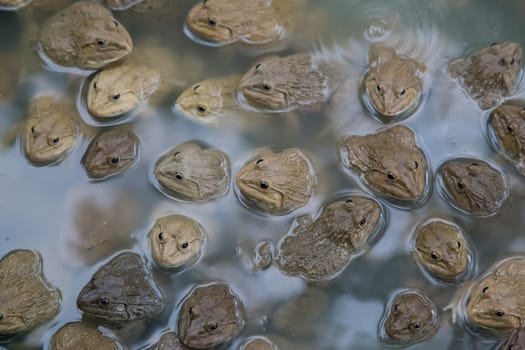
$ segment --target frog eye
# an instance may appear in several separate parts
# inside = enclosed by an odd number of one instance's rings
[[[120,93],[118,93],[112,96],[113,101],[114,100],[119,100],[120,96],[121,96]]]
[[[484,287],[482,290],[483,295],[486,291],[487,291],[489,287]]]
[[[461,242],[459,241],[457,241],[457,247],[458,249],[461,248]]]
[[[110,304],[110,300],[106,297],[102,297],[98,299],[97,302],[100,306],[108,306]]]
[[[256,162],[256,165],[258,165],[262,162],[264,162],[264,160],[262,157],[260,160],[259,158]]]
[[[434,260],[438,260],[439,258],[439,254],[438,254],[435,252],[431,252],[431,258]]]
[[[214,331],[218,329],[218,324],[216,323],[211,323],[206,325],[206,328],[211,331]]]
[[[272,90],[272,86],[271,85],[267,83],[263,83],[261,86],[261,88],[267,91],[268,91]]]
[[[420,164],[416,161],[414,161],[414,169],[418,169],[419,165]]]
[[[463,190],[465,187],[464,183],[462,181],[458,181],[457,183],[457,187],[461,190]]]
[[[498,311],[495,311],[495,315],[499,317],[503,317],[505,314],[505,312],[500,310],[496,310]]]
[[[96,80],[93,84],[93,88],[96,89],[97,89],[97,84]]]
[[[261,63],[259,63],[255,65],[255,70],[256,70],[261,67]]]
[[[175,157],[177,157],[180,153],[181,152],[176,152],[172,155]]]
[[[198,84],[194,86],[193,91],[195,91],[201,86]]]
[[[514,129],[514,128],[513,126],[509,124],[507,127],[507,131],[510,133],[513,133]]]
[[[388,172],[387,176],[389,180],[395,180],[396,178],[395,174],[392,172]]]
[[[400,91],[400,96],[401,96],[405,95],[406,91],[407,90],[403,89]]]
[[[183,180],[184,179],[184,175],[181,173],[177,171],[175,175],[175,178],[179,180]]]
[[[207,111],[207,107],[205,105],[199,104],[197,107],[197,111],[200,113],[205,113]]]
[[[164,241],[165,239],[165,234],[164,232],[160,232],[158,235],[158,239],[161,241]]]
[[[97,45],[102,47],[105,46],[106,42],[106,40],[102,39],[97,39]]]
[[[36,132],[35,126],[32,126],[31,128],[31,132],[34,133]]]
[[[515,60],[513,57],[510,62],[510,65],[514,65],[515,61]]]
[[[217,24],[217,20],[213,17],[209,17],[208,20],[208,24],[211,26],[215,26]]]
[[[504,66],[506,65],[506,61],[505,58],[501,58],[498,62],[500,66]]]
[[[366,220],[367,219],[363,218],[359,221],[359,225],[362,226],[366,224]]]
[[[379,93],[381,91],[381,87],[378,83],[378,85],[376,85],[376,89]]]
[[[395,304],[393,307],[394,312],[397,312],[399,307],[399,304]]]
[[[52,146],[55,145],[57,145],[59,143],[60,139],[59,137],[53,137],[48,139],[48,144]]]
[[[413,329],[417,330],[421,328],[421,323],[417,322],[413,323],[412,322],[409,326],[409,329]]]
[[[268,182],[264,181],[260,181],[259,185],[261,189],[268,189],[269,187],[269,186]]]
[[[180,247],[183,249],[187,249],[189,247],[189,243],[187,242],[183,242]]]

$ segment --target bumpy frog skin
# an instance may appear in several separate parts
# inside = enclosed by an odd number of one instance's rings
[[[419,226],[414,233],[413,244],[413,251],[416,261],[433,276],[444,281],[452,281],[466,275],[469,271],[470,250],[468,245],[460,228],[453,223],[442,220],[432,219]]]
[[[53,163],[64,159],[72,149],[78,139],[80,132],[80,126],[77,112],[67,104],[59,101],[50,96],[34,98],[29,105],[28,116],[24,131],[23,138],[24,153],[29,160],[36,163],[47,164]]]
[[[468,215],[479,216],[485,216],[493,214],[501,207],[508,197],[509,191],[507,182],[504,175],[487,163],[479,159],[463,158],[455,158],[447,161],[440,166],[438,170],[439,182],[442,184],[441,193],[446,200],[454,207],[460,211]]]
[[[422,341],[431,336],[438,329],[439,321],[438,310],[434,303],[425,296],[419,292],[411,290],[406,290],[398,293],[391,299],[383,317],[384,320],[382,325],[383,341],[388,344],[397,345],[407,345]]]
[[[473,99],[476,100],[481,109],[486,109],[497,106],[504,97],[512,94],[515,90],[519,81],[521,71],[522,55],[522,49],[520,44],[515,42],[505,42],[503,43],[496,43],[482,49],[465,58],[460,58],[451,62],[448,67],[448,71],[452,78],[457,78],[460,84]]]
[[[429,178],[427,161],[423,152],[417,145],[414,131],[404,126],[399,125],[364,136],[350,136],[344,140],[341,150],[341,156],[344,166],[362,175],[367,185],[377,194],[383,196],[393,204],[402,207],[418,204],[420,205],[424,202],[429,191]]]
[[[93,349],[102,350],[119,350],[123,349],[123,346],[103,333],[95,326],[80,322],[76,322],[72,323],[69,323],[61,327],[52,337],[49,348],[51,350],[67,350],[71,349],[84,350],[89,350]]]
[[[515,257],[502,261],[488,270],[491,271],[478,281],[471,290],[469,296],[466,306],[466,313],[469,323],[474,326],[498,335],[503,335],[509,333],[516,328],[525,327],[525,299],[522,294],[525,289],[525,257]]]
[[[228,190],[231,177],[229,159],[227,155],[218,149],[198,141],[190,141],[181,144],[173,148],[161,157],[157,162],[153,171],[156,179],[164,189],[171,195],[180,200],[196,201],[208,201],[223,196]]]
[[[167,332],[162,335],[159,341],[148,348],[145,350],[186,350],[186,349],[180,342],[175,332]]]
[[[280,240],[275,260],[282,271],[291,275],[298,275],[309,281],[324,280],[331,279],[344,270],[350,260],[351,255],[365,248],[368,243],[382,227],[384,220],[383,210],[379,203],[367,197],[359,196],[354,196],[337,200],[324,207],[315,221],[308,215],[299,216],[294,223],[292,231]]]
[[[0,10],[16,10],[30,3],[32,1],[30,0],[0,0]]]
[[[258,336],[254,337],[251,337],[244,342],[240,347],[239,350],[278,350],[278,348],[272,341],[267,338]]]
[[[101,118],[112,117],[118,116],[131,111],[147,101],[148,97],[156,91],[161,82],[161,78],[160,73],[146,65],[135,64],[128,61],[120,62],[120,61],[105,67],[94,75],[89,84],[87,95],[87,109],[93,116]]]
[[[498,350],[525,350],[525,327],[521,327],[514,330],[505,341],[501,343],[497,349]]]
[[[427,69],[424,65],[411,58],[399,55],[393,48],[380,45],[372,45],[369,54],[369,68],[363,79],[366,94],[373,110],[381,116],[388,117],[405,117],[412,113],[417,107],[421,100],[423,85],[421,74]]]
[[[293,55],[282,57],[271,56],[263,59],[256,63],[242,78],[239,87],[239,98],[254,108],[270,112],[280,112],[289,111],[327,101],[334,89],[328,75],[323,72],[315,62],[312,55],[305,53],[299,53]]]
[[[232,291],[225,283],[213,283],[205,285],[198,285],[187,295],[180,309],[178,320],[178,334],[180,339],[183,344],[191,348],[200,349],[206,349],[230,341],[240,333],[244,326],[245,321],[243,303]]]
[[[273,215],[284,215],[305,205],[313,195],[316,179],[310,160],[298,148],[291,148],[276,152],[269,149],[264,150],[241,168],[237,174],[236,181],[241,202]]]
[[[161,312],[163,305],[163,297],[152,278],[150,273],[140,255],[130,252],[123,252],[99,268],[78,295],[77,306],[87,315],[105,323],[117,325],[136,320],[149,320],[155,317]]]
[[[187,217],[179,215],[169,215],[156,220],[153,227],[149,233],[150,242],[152,250],[152,255],[156,263],[160,266],[167,269],[176,268],[189,265],[195,262],[200,256],[205,239],[205,233],[202,227],[195,221]]]
[[[65,67],[76,67],[82,69],[95,69],[100,68],[129,54],[132,50],[133,45],[130,35],[126,30],[113,16],[110,10],[98,3],[89,1],[78,1],[59,12],[50,18],[44,23],[40,36],[40,44],[45,55],[55,63]]]
[[[88,176],[93,179],[102,179],[116,175],[133,166],[137,162],[139,155],[140,142],[137,136],[133,132],[129,132],[118,130],[111,130],[100,134],[92,140],[83,157],[82,162]]]
[[[46,280],[42,268],[42,259],[40,255],[30,250],[13,250],[4,256],[0,261],[0,305],[0,340],[6,340],[12,337],[29,332],[38,326],[51,321],[59,313],[61,305],[61,296],[60,291],[52,286]]]

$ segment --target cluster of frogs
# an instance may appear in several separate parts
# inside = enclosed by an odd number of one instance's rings
[[[322,206],[316,216],[299,215],[274,249],[268,241],[258,244],[253,260],[255,269],[264,269],[274,263],[284,274],[299,276],[309,282],[330,280],[342,272],[353,258],[371,247],[380,237],[388,222],[386,204],[408,210],[425,205],[435,178],[414,130],[398,123],[367,135],[349,135],[338,146],[340,161],[374,196],[356,192],[335,198]],[[47,65],[64,71],[97,70],[85,80],[85,103],[90,117],[102,126],[128,117],[160,89],[164,77],[154,64],[133,55],[133,41],[126,28],[113,17],[111,10],[124,10],[156,1],[77,1],[52,15],[41,27],[37,51]],[[344,69],[315,54],[303,52],[281,57],[273,56],[257,60],[245,74],[196,82],[178,97],[173,110],[195,121],[215,124],[232,111],[279,113],[316,108],[329,101],[344,82]],[[50,349],[90,348],[121,349],[118,338],[100,330],[97,325],[118,329],[149,323],[165,310],[165,298],[142,256],[131,252],[120,253],[99,268],[78,295],[77,304],[88,320],[66,324],[51,337]],[[525,104],[503,100],[516,90],[521,73],[522,49],[517,42],[499,42],[450,62],[448,73],[482,109],[493,108],[486,126],[493,147],[524,173]],[[250,157],[238,171],[233,182],[240,203],[266,216],[288,215],[308,203],[315,192],[317,180],[313,158],[298,147],[278,150],[267,148]],[[184,30],[189,37],[203,45],[222,46],[240,42],[246,45],[271,45],[284,40],[297,23],[290,15],[290,7],[299,6],[300,0],[277,1],[204,0],[189,11]],[[500,261],[475,280],[461,298],[468,324],[474,329],[509,336],[500,349],[525,347],[525,299],[520,295],[525,286],[525,257],[519,256]],[[61,293],[44,278],[40,254],[27,250],[15,250],[0,259],[1,300],[0,336],[7,341],[53,319],[60,311]],[[242,301],[226,283],[218,282],[194,286],[181,303],[175,332],[166,332],[151,349],[211,348],[230,341],[239,335],[246,321]],[[370,46],[368,68],[362,79],[362,105],[383,124],[397,123],[415,113],[429,87],[424,86],[425,64],[381,43]],[[207,202],[226,195],[233,179],[228,154],[202,141],[190,141],[175,146],[156,160],[152,169],[153,185],[164,195],[182,202]],[[482,159],[451,158],[438,167],[435,181],[445,201],[466,216],[488,216],[497,213],[510,194],[507,178],[497,167]],[[25,156],[37,166],[56,164],[69,155],[81,133],[82,124],[78,111],[67,102],[54,96],[38,96],[31,101],[21,138]],[[473,250],[462,229],[456,223],[432,218],[415,228],[411,245],[414,258],[434,280],[455,286],[472,278]],[[379,327],[383,343],[404,346],[430,338],[439,327],[439,310],[427,296],[416,290],[404,290],[391,297]],[[192,266],[199,258],[207,235],[204,228],[192,218],[176,214],[157,218],[149,233],[152,258],[161,269],[175,270]],[[132,131],[116,127],[93,138],[81,162],[91,180],[101,180],[117,175],[132,167],[139,159],[140,140]],[[241,344],[241,349],[277,349],[277,345],[265,337],[252,337]],[[0,9],[15,9],[28,5],[32,0],[0,0]]]

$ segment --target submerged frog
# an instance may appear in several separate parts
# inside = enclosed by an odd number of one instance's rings
[[[496,350],[525,350],[525,327],[521,327],[514,330],[505,341],[502,342]]]
[[[404,56],[398,54],[394,48],[381,45],[372,45],[369,52],[369,68],[363,79],[364,89],[369,102],[374,112],[381,117],[387,117],[386,121],[390,121],[394,118],[403,118],[413,113],[418,106],[422,98],[423,92],[423,88],[422,73],[426,70],[426,66],[412,58]]]
[[[91,1],[77,1],[45,21],[40,34],[40,43],[43,53],[54,63],[64,67],[76,67],[82,69],[95,69],[100,68],[129,54],[133,47],[131,37],[124,27],[114,18],[110,10],[98,3]]]
[[[24,6],[25,6],[31,2],[31,0],[0,0],[0,10],[16,10]]]
[[[88,176],[93,179],[103,179],[120,173],[136,164],[139,157],[140,142],[137,136],[132,132],[120,130],[110,130],[100,134],[93,139],[87,149],[82,159],[82,163]]]
[[[385,343],[399,346],[404,345],[404,346],[425,340],[434,334],[438,327],[439,323],[439,315],[436,305],[424,295],[418,291],[412,290],[404,290],[394,295],[389,302],[385,310],[380,328],[382,339]]]
[[[159,341],[154,344],[146,349],[147,350],[184,350],[186,349],[180,342],[175,332],[166,332],[160,337]]]
[[[178,324],[178,332],[181,342],[185,345],[191,348],[204,349],[216,346],[220,344],[228,342],[234,338],[240,333],[244,326],[245,321],[244,310],[242,302],[236,294],[225,283],[212,283],[194,287],[191,292],[187,295],[179,311]]]
[[[504,175],[486,162],[478,159],[464,158],[455,158],[445,162],[439,167],[438,171],[439,181],[442,187],[440,192],[448,203],[458,210],[468,215],[479,216],[486,216],[496,213],[508,197],[509,191],[508,185]]]
[[[284,272],[291,275],[298,275],[309,281],[324,280],[331,279],[344,270],[350,261],[351,255],[363,250],[382,228],[385,218],[382,206],[376,201],[370,198],[358,195],[339,199],[324,207],[318,217],[314,221],[310,215],[299,216],[293,224],[291,232],[280,239],[275,260],[279,268]]]
[[[452,78],[457,78],[460,84],[466,91],[478,104],[481,109],[486,109],[497,106],[504,97],[512,94],[515,90],[519,81],[521,71],[522,55],[522,49],[520,44],[516,42],[504,42],[502,43],[495,43],[476,52],[465,58],[460,58],[451,62],[448,67],[448,71]]]
[[[0,280],[2,284],[0,291],[0,340],[7,340],[13,337],[29,332],[35,328],[54,319],[59,313],[61,306],[61,293],[47,281],[43,273],[42,259],[40,255],[30,250],[13,250],[0,259]]]
[[[428,196],[430,186],[428,165],[424,152],[418,147],[414,132],[406,126],[398,125],[364,136],[351,136],[345,139],[341,148],[341,156],[344,166],[361,175],[371,190],[377,194],[386,198],[389,202],[402,208],[417,205],[422,205]]]
[[[52,336],[49,348],[51,350],[67,350],[71,349],[84,350],[90,350],[94,349],[101,350],[120,350],[124,347],[113,337],[111,337],[104,333],[95,326],[84,322],[72,322],[64,325]]]
[[[177,199],[191,201],[208,201],[225,195],[228,191],[231,177],[230,172],[230,165],[228,156],[220,150],[202,142],[198,141],[189,141],[176,146],[160,157],[155,166],[153,173],[162,188],[162,192],[167,191],[169,195],[173,195]]]
[[[278,347],[269,339],[265,337],[257,336],[253,337],[251,337],[244,342],[240,347],[239,350],[278,350]]]
[[[56,162],[65,158],[72,149],[79,137],[80,133],[80,125],[77,112],[72,106],[51,96],[44,96],[33,99],[30,103],[28,110],[28,115],[23,134],[23,139],[24,153],[29,160],[36,163],[48,164]]]
[[[77,297],[77,306],[87,315],[98,320],[111,325],[118,325],[137,320],[146,321],[158,316],[163,307],[163,297],[152,278],[151,274],[141,256],[132,252],[125,252],[118,255],[102,266],[95,272],[91,279],[83,288]]]
[[[268,149],[263,150],[241,168],[237,174],[236,181],[241,202],[273,215],[285,215],[305,205],[313,195],[316,179],[311,162],[301,150],[296,148],[289,148],[278,152]]]
[[[472,253],[461,229],[453,223],[447,221],[435,219],[431,219],[417,228],[414,233],[412,251],[417,262],[421,266],[434,277],[447,282],[454,282],[468,274],[472,263]]]
[[[153,227],[148,234],[151,246],[153,258],[157,264],[163,268],[172,269],[187,266],[197,261],[201,254],[206,235],[201,225],[194,220],[181,215],[168,215],[160,218],[156,220]]]

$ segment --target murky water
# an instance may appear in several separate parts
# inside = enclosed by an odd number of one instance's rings
[[[218,128],[198,124],[173,112],[171,107],[179,93],[201,79],[244,73],[261,52],[236,45],[219,48],[204,47],[187,39],[182,30],[183,18],[196,1],[169,1],[163,9],[146,14],[123,12],[114,14],[130,33],[137,47],[152,38],[171,52],[175,87],[165,98],[144,108],[127,125],[142,139],[141,157],[136,167],[103,182],[90,181],[79,162],[91,138],[103,127],[85,126],[84,137],[65,161],[55,166],[35,167],[25,159],[19,141],[0,150],[0,256],[15,248],[35,249],[43,255],[46,276],[64,295],[61,313],[55,320],[7,347],[15,349],[45,348],[52,334],[65,323],[82,318],[74,300],[94,271],[119,249],[131,249],[146,256],[167,298],[165,311],[147,334],[130,347],[140,349],[155,341],[164,329],[176,330],[177,311],[182,299],[195,283],[223,280],[243,299],[248,322],[240,337],[225,348],[237,349],[243,338],[252,335],[273,335],[282,341],[284,349],[382,349],[378,336],[378,325],[389,297],[400,288],[419,288],[442,309],[450,302],[455,288],[430,282],[409,254],[409,243],[414,227],[431,217],[449,218],[463,228],[474,248],[476,275],[496,261],[511,254],[525,252],[524,179],[489,144],[484,133],[487,115],[447,76],[445,66],[449,59],[462,55],[465,50],[499,41],[513,40],[525,45],[525,6],[519,1],[453,0],[336,0],[310,3],[309,11],[322,11],[320,27],[296,39],[280,55],[303,50],[315,50],[329,61],[342,55],[350,61],[344,101],[315,112],[273,115],[241,126],[228,124]],[[368,47],[375,40],[397,45],[399,51],[421,59],[427,66],[425,97],[417,112],[400,123],[415,129],[419,142],[428,154],[432,171],[450,157],[480,157],[505,172],[511,186],[510,197],[498,214],[485,218],[468,218],[449,207],[434,187],[429,202],[415,210],[398,210],[387,203],[389,222],[386,232],[371,250],[355,259],[339,277],[322,285],[307,285],[301,278],[285,276],[274,267],[253,273],[250,260],[254,246],[264,238],[276,243],[288,230],[294,217],[306,213],[316,213],[319,207],[342,191],[357,190],[368,192],[355,177],[346,173],[338,159],[337,143],[346,135],[370,133],[382,125],[365,112],[359,100],[359,82],[365,69]],[[197,138],[228,153],[234,173],[262,147],[300,147],[312,156],[318,177],[318,190],[308,205],[286,216],[269,218],[249,211],[237,199],[232,187],[224,197],[205,203],[193,204],[174,201],[160,194],[148,180],[156,158],[174,146]],[[19,73],[19,83],[8,88],[14,96],[0,103],[0,134],[4,135],[23,118],[30,99],[41,94],[56,94],[76,102],[84,76],[48,71],[32,51],[39,23],[50,14],[43,9],[28,7],[16,13],[0,12],[0,64],[9,65],[9,75]],[[157,270],[152,261],[146,235],[157,216],[174,212],[194,218],[205,228],[208,238],[200,261],[191,268],[172,275]],[[452,324],[450,312],[442,312],[439,330],[430,340],[410,347],[416,349],[490,349],[495,339],[483,338]],[[311,307],[292,320],[283,319],[280,305],[306,292],[319,293]],[[107,237],[95,254],[80,239],[81,235],[101,231]],[[513,98],[525,98],[524,83]]]

